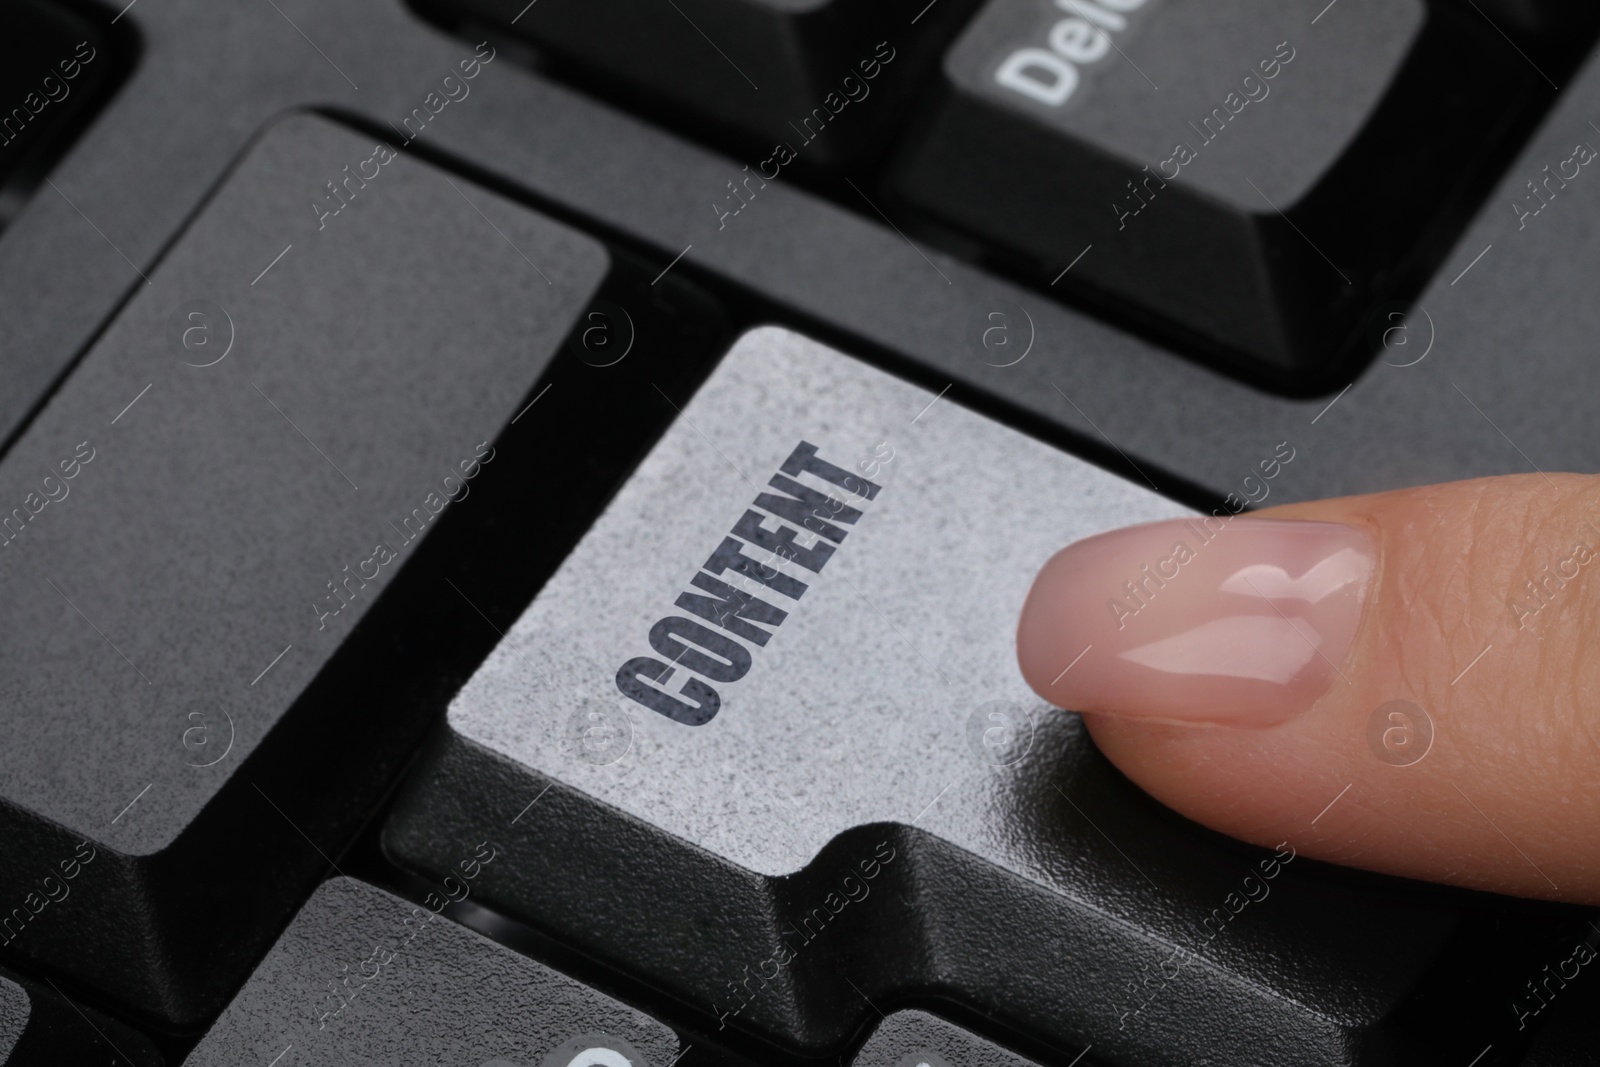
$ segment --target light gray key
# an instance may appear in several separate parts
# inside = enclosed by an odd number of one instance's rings
[[[449,733],[387,828],[389,847],[423,869],[448,869],[449,842],[468,832],[506,833],[511,858],[484,882],[485,900],[532,922],[568,930],[589,949],[669,984],[722,1020],[821,1049],[870,1016],[864,997],[937,983],[1045,1029],[1064,1045],[1091,1041],[1131,1056],[1163,1056],[1221,1012],[1248,1020],[1210,1037],[1219,1050],[1290,1032],[1337,1063],[1353,1036],[1380,1024],[1450,926],[1446,916],[1283,890],[1213,940],[1200,927],[1259,860],[1227,849],[1138,793],[1094,752],[1075,717],[1051,709],[1022,682],[1012,645],[1018,610],[1038,566],[1066,542],[1113,527],[1186,514],[1177,504],[789,331],[766,327],[742,337],[583,541],[449,707]],[[754,598],[735,616],[713,606],[742,592]],[[1363,933],[1347,934],[1359,906]]]
[[[746,335],[559,572],[449,707],[449,722],[461,735],[758,873],[781,877],[803,868],[834,836],[867,822],[912,821],[976,852],[1002,847],[980,799],[1005,783],[966,743],[969,714],[991,700],[1014,704],[1041,718],[1049,708],[1022,680],[1010,643],[1022,600],[1040,563],[1067,542],[1115,526],[1184,515],[1178,505],[945,401],[929,405],[933,395],[786,331],[766,328]],[[841,542],[801,532],[795,544],[832,553],[819,573],[779,559],[768,582],[747,575],[750,591],[787,616],[781,624],[751,623],[770,636],[764,643],[739,639],[752,665],[738,681],[724,682],[679,666],[670,680],[651,688],[692,716],[695,700],[681,691],[699,681],[715,689],[721,707],[705,725],[692,728],[620,695],[615,679],[624,663],[672,659],[649,642],[661,619],[705,622],[677,604],[697,574],[761,497],[783,495],[769,483],[807,442],[875,497],[818,521],[844,533]],[[633,748],[614,763],[576,756],[563,728],[567,711],[590,705],[629,724]],[[808,472],[791,479],[814,491],[849,499],[850,489]],[[769,517],[765,529],[798,528],[799,520]],[[727,789],[729,771],[760,788]],[[765,566],[772,558],[753,545],[742,552]]]

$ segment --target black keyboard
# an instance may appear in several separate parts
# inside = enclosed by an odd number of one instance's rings
[[[1078,718],[1036,698],[1015,667],[1014,619],[1037,566],[1067,541],[1126,524],[1211,510],[1289,443],[1271,503],[1530,469],[1596,469],[1593,258],[1599,251],[1600,11],[1533,0],[1317,0],[1269,5],[1193,0],[351,0],[8,2],[0,8],[0,593],[7,730],[0,769],[0,1056],[8,1063],[439,1063],[525,1067],[1411,1064],[1548,1067],[1594,1061],[1600,919],[1588,910],[1411,883],[1234,842],[1186,821],[1136,789],[1099,754]]]

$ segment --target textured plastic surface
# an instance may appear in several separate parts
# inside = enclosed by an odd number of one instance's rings
[[[286,1067],[314,1064],[451,1064],[473,1067],[493,1061],[533,1067],[568,1067],[569,1057],[546,1057],[577,1039],[569,1062],[619,1067],[668,1067],[679,1050],[676,1036],[659,1022],[409,902],[353,879],[335,878],[319,888],[185,1063],[197,1067],[258,1063]],[[616,1058],[580,1060],[582,1049],[609,1049]]]
[[[22,987],[7,978],[0,977],[0,1063],[7,1059],[26,1028],[31,1012],[27,994]]]
[[[232,804],[287,822],[272,806],[298,807],[262,776],[306,766],[295,753],[253,757],[417,549],[520,405],[607,268],[599,244],[404,156],[375,163],[374,141],[315,117],[294,116],[270,127],[1,463],[0,597],[8,613],[0,676],[13,726],[0,757],[1,824],[17,858],[0,875],[0,892],[20,904],[44,877],[77,878],[72,895],[29,916],[13,947],[166,1014],[185,1014],[190,996],[216,996],[208,969],[251,954],[244,942],[218,952],[204,931],[232,930],[298,891],[322,859],[285,824],[292,859],[253,851]],[[313,784],[347,827],[371,796],[373,772],[420,728],[395,719]],[[381,711],[359,707],[306,709],[328,729]],[[350,180],[343,209],[324,183]],[[301,744],[318,745],[316,723],[303,722]]]
[[[920,1011],[909,1010],[891,1013],[877,1026],[852,1063],[852,1067],[1033,1067],[1033,1063],[936,1017]]]
[[[1039,561],[1061,544],[1117,526],[1180,516],[1183,509],[1143,489],[952,404],[929,406],[934,396],[787,331],[769,327],[745,334],[580,545],[449,707],[449,725],[459,734],[760,874],[783,877],[804,867],[829,841],[852,826],[913,818],[942,791],[949,802],[919,823],[966,848],[991,854],[1001,846],[986,815],[1006,781],[967,747],[968,715],[992,700],[1042,718],[1050,709],[1023,682],[1010,644],[1015,619]],[[798,560],[784,563],[739,538],[745,552],[806,589],[794,600],[779,579],[742,583],[788,618],[752,626],[766,641],[740,640],[753,662],[745,677],[717,687],[721,710],[703,727],[688,727],[623,697],[615,681],[619,668],[636,656],[657,656],[647,638],[661,617],[700,617],[675,604],[706,560],[762,494],[782,495],[769,483],[802,441],[863,484],[882,483],[854,527],[835,517],[842,541],[801,533],[832,556],[814,572]],[[633,744],[625,754],[577,751],[561,727],[566,716],[590,702],[606,720],[622,714]],[[796,482],[849,501],[849,491],[808,474]],[[760,519],[767,530],[806,528],[763,508]],[[680,702],[685,671],[652,687]],[[723,570],[720,581],[740,586],[740,575]]]
[[[1530,469],[1527,461],[1456,393],[1472,398],[1545,470],[1588,470],[1600,465],[1600,441],[1588,432],[1587,398],[1600,386],[1600,367],[1588,355],[1600,318],[1589,270],[1600,232],[1587,223],[1600,211],[1600,185],[1576,182],[1547,213],[1567,212],[1563,225],[1519,228],[1509,203],[1526,195],[1525,182],[1570,155],[1600,84],[1600,68],[1591,62],[1563,84],[1566,97],[1484,205],[1422,297],[1440,343],[1425,361],[1407,369],[1374,361],[1328,414],[1313,422],[1337,391],[1301,400],[1272,396],[1188,361],[1171,351],[926,247],[937,272],[889,226],[868,212],[844,210],[778,181],[722,230],[710,206],[745,164],[707,151],[512,63],[507,56],[474,82],[471,97],[442,111],[425,134],[433,148],[472,159],[493,175],[655,245],[668,259],[689,248],[685,260],[926,367],[935,389],[953,381],[953,396],[976,390],[1098,443],[1106,436],[1142,467],[1172,472],[1222,497],[1284,437],[1303,447],[1292,477],[1278,480],[1273,502]],[[473,47],[421,23],[394,0],[355,0],[335,6],[300,0],[264,5],[222,10],[204,0],[176,0],[158,5],[136,4],[124,17],[147,43],[147,55],[51,177],[134,264],[147,267],[262,125],[287,109],[315,105],[346,107],[379,124],[409,115]],[[0,239],[0,288],[30,315],[0,318],[0,347],[10,388],[0,393],[0,431],[9,431],[140,281],[133,268],[58,196],[36,196]],[[970,319],[1011,302],[1026,307],[1037,339],[1031,356],[1010,367],[959,342]],[[1384,354],[1396,366],[1427,350],[1428,324],[1418,321],[1408,333],[1416,347]],[[1393,198],[1407,210],[1421,193],[1396,178]],[[1497,245],[1454,286],[1451,282],[1491,244]],[[293,27],[328,51],[336,70]],[[1062,268],[1081,249],[1062,249]]]
[[[498,825],[509,856],[483,879],[484,900],[704,1002],[725,1020],[818,1048],[837,1042],[871,1011],[839,973],[875,999],[934,984],[1068,1044],[1079,1040],[1154,1062],[1205,1039],[1236,1049],[1286,1033],[1325,1062],[1343,1062],[1359,1044],[1382,1043],[1383,1022],[1452,926],[1449,914],[1274,880],[1271,900],[1218,936],[1197,927],[1262,860],[1254,851],[1220,844],[1135,792],[1092,749],[1076,718],[1047,708],[1020,679],[1010,630],[1038,562],[1062,542],[1115,526],[1184,513],[1154,494],[783,329],[765,328],[744,337],[451,706],[449,737],[399,807],[386,839],[397,856],[424,869],[449,871],[449,840]],[[787,614],[728,645],[717,633],[652,644],[696,618],[677,598],[750,508],[773,537],[818,521],[844,536],[800,534],[791,562],[745,547],[768,566],[745,586]],[[785,518],[759,497],[804,441],[843,472],[835,506]],[[692,726],[621,695],[618,668],[658,654],[672,675],[643,674],[677,714],[700,680],[718,692],[714,717]],[[749,666],[736,680],[701,650]],[[807,473],[798,482],[820,492],[831,484]],[[833,548],[815,572],[801,562]]]

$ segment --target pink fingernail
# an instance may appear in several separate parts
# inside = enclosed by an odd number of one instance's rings
[[[1076,542],[1053,556],[1037,576],[1024,605],[1018,632],[1018,660],[1029,686],[1060,707],[1077,711],[1236,725],[1270,726],[1308,710],[1333,685],[1348,682],[1345,666],[1377,563],[1376,540],[1364,530],[1334,522],[1209,517],[1161,522],[1109,532]]]

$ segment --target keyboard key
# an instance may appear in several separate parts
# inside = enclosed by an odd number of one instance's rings
[[[1332,372],[1329,364],[1364,353],[1366,320],[1377,302],[1412,294],[1447,249],[1473,182],[1490,160],[1507,120],[1545,87],[1539,76],[1477,13],[1405,0],[1344,0],[1314,21],[1301,5],[1077,0],[990,0],[945,57],[943,92],[896,162],[889,184],[910,204],[1003,250],[999,257],[1042,288],[1076,297],[1176,341],[1191,353],[1249,368],[1277,384],[1300,384]],[[1376,175],[1417,167],[1439,175],[1425,199],[1398,196]]]
[[[879,1024],[852,1063],[852,1067],[1032,1067],[1033,1061],[1027,1060],[925,1012],[909,1010],[891,1013]]]
[[[763,165],[752,163],[741,197],[760,189],[758,170],[769,180],[798,159],[801,167],[835,163],[868,148],[894,121],[975,0],[787,0],[538,0],[422,0],[420,6],[445,21],[472,18],[532,42],[570,64],[584,85],[675,125],[689,119],[704,132],[733,136],[747,145],[771,151]],[[745,201],[729,199],[730,211]]]
[[[96,104],[111,79],[116,59],[103,31],[74,12],[47,0],[9,0],[0,11],[0,226],[17,213],[27,192],[39,181]]]
[[[148,1039],[90,1008],[84,1007],[47,985],[0,971],[0,1062],[10,1067],[51,1067],[64,1063],[125,1063],[143,1067],[158,1067],[163,1060]]]
[[[678,1040],[670,1029],[643,1014],[412,903],[354,879],[336,878],[320,887],[186,1061],[192,1067],[256,1063],[287,1067],[322,1063],[457,1064],[491,1067],[668,1067],[678,1053]],[[493,854],[481,852],[475,842],[466,844],[466,856]]]
[[[930,988],[1063,1049],[1092,1044],[1111,1061],[1167,1061],[1199,1039],[1218,1060],[1252,1060],[1269,1045],[1317,1062],[1342,1063],[1387,1040],[1398,1008],[1458,923],[1446,908],[1326,882],[1287,840],[1274,854],[1201,832],[1135,789],[1096,753],[1077,717],[1048,709],[1020,679],[1013,644],[1014,621],[1039,562],[1064,543],[1114,526],[1186,514],[1176,504],[784,329],[745,334],[673,426],[450,707],[447,732],[409,784],[383,834],[389,853],[436,878],[456,871],[460,839],[493,835],[504,856],[473,885],[476,899],[672,991],[720,1021],[816,1054],[834,1055],[881,1002]]]
[[[605,251],[593,241],[353,131],[300,115],[268,128],[0,464],[0,597],[9,636],[0,649],[0,680],[16,713],[0,757],[1,834],[14,845],[0,877],[0,933],[12,951],[95,987],[148,1015],[184,1023],[210,1014],[270,942],[418,741],[434,713],[373,690],[423,643],[437,657],[450,635],[384,628],[406,569],[492,475],[497,435],[518,413],[608,267]]]

